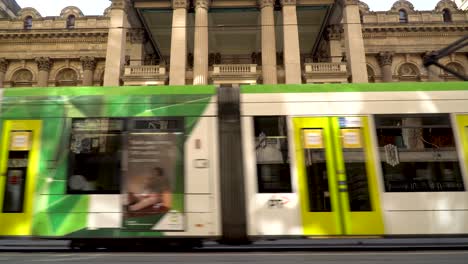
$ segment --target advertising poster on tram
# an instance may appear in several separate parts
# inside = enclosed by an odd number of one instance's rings
[[[134,230],[175,231],[184,230],[183,218],[183,133],[155,132],[150,133],[130,133],[127,137],[127,156],[126,160],[127,166],[124,176],[123,205],[123,227]]]

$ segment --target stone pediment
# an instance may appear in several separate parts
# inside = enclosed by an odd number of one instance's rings
[[[396,2],[395,2],[392,7],[391,10],[393,12],[397,12],[402,9],[409,13],[415,12],[415,10],[413,4],[408,1],[404,0],[400,0]]]
[[[78,7],[73,6],[70,6],[63,8],[60,14],[60,17],[66,19],[68,16],[73,15],[78,18],[78,17],[82,17],[84,16],[82,12]]]
[[[23,20],[27,17],[30,16],[34,19],[37,19],[42,18],[41,14],[35,9],[31,7],[27,7],[22,9],[18,12],[18,16],[17,19],[22,20]]]
[[[434,11],[441,12],[445,9],[447,9],[453,12],[456,12],[461,11],[458,7],[456,3],[454,1],[448,0],[441,0],[436,6]]]

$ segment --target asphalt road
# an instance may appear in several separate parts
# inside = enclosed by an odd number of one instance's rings
[[[270,264],[325,264],[391,264],[438,264],[442,263],[447,264],[467,264],[468,251],[428,251],[372,252],[364,251],[362,252],[271,252],[207,253],[117,253],[113,252],[79,253],[16,253],[10,252],[4,253],[0,253],[0,263],[14,264],[19,263],[95,263],[103,264],[108,263],[144,263],[185,264],[189,263],[212,264],[245,264],[249,263]]]

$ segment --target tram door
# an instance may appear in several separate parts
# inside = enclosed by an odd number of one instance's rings
[[[0,144],[0,236],[20,236],[31,235],[33,199],[39,156],[39,147],[41,128],[41,121],[35,120],[6,120],[2,124]]]
[[[367,117],[301,117],[293,119],[295,134],[297,168],[304,234],[309,235],[378,235],[384,233],[383,222],[380,207],[379,194],[373,157]]]
[[[464,158],[465,173],[468,175],[468,115],[458,115],[456,118],[458,125],[460,137],[460,141],[463,148]]]

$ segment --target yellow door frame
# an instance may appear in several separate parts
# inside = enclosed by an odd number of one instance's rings
[[[32,224],[33,208],[36,180],[39,167],[39,158],[42,121],[38,120],[5,120],[3,123],[3,129],[1,138],[0,155],[0,236],[30,236],[32,233]],[[8,164],[8,154],[10,146],[10,135],[12,131],[31,131],[32,133],[31,146],[28,158],[28,166],[26,172],[26,183],[24,191],[23,208],[23,212],[19,213],[3,213],[3,202],[6,185],[6,175]]]
[[[361,116],[361,123],[362,143],[365,151],[367,179],[372,212],[350,212],[349,199],[347,189],[345,165],[343,155],[340,131],[339,117],[299,117],[293,118],[294,130],[294,139],[296,147],[297,171],[299,183],[299,194],[301,206],[304,235],[380,235],[384,233],[384,229],[379,192],[374,154],[369,127],[369,121],[367,117]],[[327,171],[332,212],[309,212],[309,198],[304,156],[304,141],[302,133],[302,129],[322,129],[323,133],[323,144],[327,161]]]
[[[462,148],[464,160],[462,162],[464,166],[464,170],[468,175],[468,115],[457,115],[456,118],[458,129],[458,130],[460,137],[460,141]],[[464,179],[465,184],[465,188],[466,190],[468,186],[466,182],[468,179]]]

